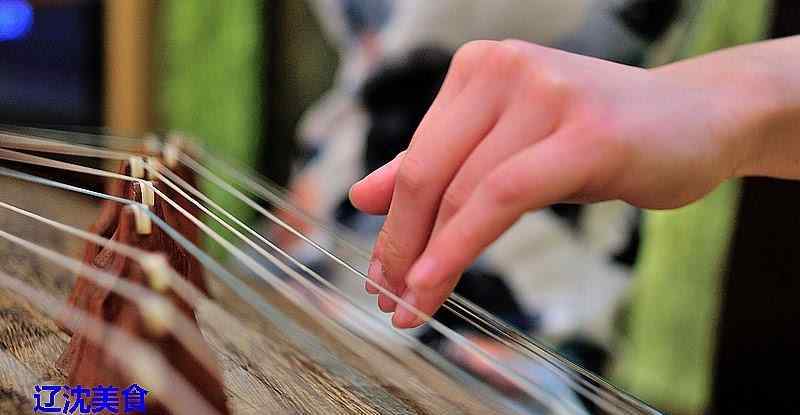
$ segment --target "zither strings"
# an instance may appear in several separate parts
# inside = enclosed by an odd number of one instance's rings
[[[162,183],[188,201],[254,251],[322,300],[333,301],[334,296],[347,300],[346,295],[332,284],[217,204],[202,192],[171,171],[165,164],[179,163],[252,208],[261,215],[301,239],[344,268],[355,277],[371,283],[363,273],[301,233],[261,206],[241,190],[315,222],[358,255],[367,255],[364,251],[345,239],[339,229],[310,217],[287,202],[284,192],[268,182],[215,157],[194,142],[163,142],[153,139],[146,141],[144,147],[163,155],[166,163],[161,163],[152,158],[140,161],[147,180],[27,154],[16,150],[72,155],[124,161],[148,154],[135,150],[142,147],[142,140],[105,136],[63,133],[41,130],[32,134],[10,133],[0,134],[0,158],[20,162],[90,174],[118,180],[134,181],[143,189],[152,190],[154,196],[162,198],[253,272],[287,297],[307,306],[283,280],[272,275],[253,259],[185,210],[151,184],[151,179]],[[610,413],[656,413],[651,409],[617,390],[603,381],[548,350],[480,308],[458,296],[452,296],[444,306],[487,335],[520,354],[543,363],[561,378],[578,393]],[[375,287],[409,309],[450,340],[484,359],[519,388],[538,401],[548,403],[553,413],[580,413],[580,408],[554,399],[522,374],[487,355],[461,336],[430,317],[410,307],[381,287]],[[108,195],[3,169],[0,174],[108,199]],[[214,261],[206,257],[202,264],[214,273]],[[367,316],[372,314],[349,301],[352,307]],[[245,301],[259,302],[259,298],[251,298],[240,292]],[[414,344],[414,339],[405,334],[404,339]],[[232,285],[235,278],[222,279]],[[229,178],[224,180],[216,172],[220,172]],[[261,244],[270,248],[274,255],[263,248]],[[133,204],[128,199],[119,203]]]

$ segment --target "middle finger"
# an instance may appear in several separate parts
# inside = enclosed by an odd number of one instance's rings
[[[404,280],[405,274],[425,247],[434,223],[441,196],[459,167],[495,124],[502,109],[503,96],[487,77],[476,77],[448,107],[447,111],[438,112],[424,119],[417,131],[398,171],[396,182],[387,218],[380,233],[374,249],[370,269],[375,281],[384,280],[395,294],[402,295],[405,287]],[[379,307],[386,312],[393,311],[396,303],[384,295],[379,295]]]

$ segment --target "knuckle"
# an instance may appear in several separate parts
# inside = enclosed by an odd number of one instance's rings
[[[524,69],[521,83],[524,87],[522,90],[527,100],[532,101],[532,104],[539,105],[546,103],[548,107],[557,108],[563,108],[563,104],[569,97],[573,96],[576,89],[573,82],[562,73],[546,65],[530,65]]]
[[[397,266],[402,263],[404,259],[403,251],[397,241],[392,235],[392,232],[385,227],[380,230],[379,237],[381,245],[381,257],[380,259],[383,269],[384,276],[389,284],[393,285],[397,279],[398,271]]]
[[[539,69],[536,74],[539,85],[548,92],[551,97],[560,100],[572,95],[575,89],[573,82],[558,71],[547,69]]]
[[[401,167],[396,179],[398,188],[407,194],[414,194],[424,189],[427,179],[423,162],[417,158],[406,155],[403,160]]]
[[[519,90],[540,104],[543,99],[547,99],[553,103],[557,100],[572,95],[577,89],[575,80],[559,67],[558,60],[553,59],[552,51],[541,46],[514,39],[501,41],[492,57],[494,61],[491,66],[496,66],[500,70],[506,71],[508,75],[515,76],[521,88]]]
[[[453,57],[452,64],[454,68],[473,68],[478,65],[497,42],[485,40],[474,40],[466,43],[459,48]]]
[[[443,194],[440,206],[440,214],[449,215],[453,214],[455,212],[463,205],[467,198],[466,192],[458,189],[456,185],[451,184]]]
[[[520,41],[507,40],[503,41],[477,40],[468,42],[459,49],[454,56],[451,70],[464,75],[468,74],[489,79],[506,78],[511,78],[520,73],[528,64],[528,56],[519,45]]]
[[[503,175],[493,172],[485,179],[484,190],[488,195],[491,202],[499,206],[512,205],[519,204],[526,196],[526,188],[522,182],[506,175]]]
[[[448,77],[459,79],[459,83],[464,83],[468,82],[479,67],[487,54],[491,49],[494,42],[483,40],[475,40],[466,43],[459,48],[453,56],[449,70]]]
[[[451,230],[449,236],[451,237],[450,241],[451,245],[459,247],[459,250],[452,250],[443,256],[443,263],[449,264],[449,268],[458,270],[461,272],[468,267],[478,253],[483,250],[484,246],[481,242],[480,229],[473,226],[460,226]]]
[[[528,65],[528,59],[525,53],[515,44],[508,41],[496,42],[487,54],[483,64],[486,69],[492,72],[492,75],[511,76],[521,73]]]

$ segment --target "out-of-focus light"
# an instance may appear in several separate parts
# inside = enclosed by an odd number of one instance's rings
[[[20,0],[0,0],[0,41],[7,41],[19,39],[27,35],[31,28],[33,23],[33,9],[28,1]]]

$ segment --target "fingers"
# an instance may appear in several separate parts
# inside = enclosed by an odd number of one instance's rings
[[[433,230],[434,236],[466,201],[470,195],[487,174],[509,158],[553,133],[557,125],[558,118],[553,105],[537,105],[531,106],[529,100],[520,100],[505,112],[497,124],[488,135],[469,156],[447,188],[442,198]]]
[[[431,106],[431,112],[435,113],[444,109],[462,92],[469,81],[474,75],[474,69],[483,63],[488,55],[498,42],[494,41],[477,40],[469,42],[458,49],[453,58],[440,91]]]
[[[395,179],[405,153],[405,150],[396,156],[393,160],[373,172],[352,186],[349,192],[349,196],[350,200],[356,208],[365,213],[376,215],[385,215],[388,211],[394,189]]]
[[[455,56],[441,89],[424,118],[422,124],[430,123],[430,119],[439,119],[440,115],[462,92],[473,74],[472,68],[477,67],[496,42],[488,41],[474,41],[459,49]],[[353,186],[350,191],[350,199],[358,209],[370,214],[384,214],[388,213],[394,190],[398,169],[406,152],[403,152],[391,162]],[[368,273],[370,280],[365,283],[365,290],[373,295],[379,293],[374,284],[389,288],[383,275],[383,267],[380,261],[372,259]],[[389,312],[394,309],[394,302],[385,296],[380,296],[378,302],[381,309]],[[372,258],[380,258],[380,245],[376,245]],[[398,294],[402,292],[402,285],[396,288]]]
[[[352,186],[349,193],[349,198],[355,207],[365,213],[378,215],[387,214],[394,189],[396,175],[405,154],[404,150],[391,161]],[[365,290],[369,293],[374,295],[380,293],[376,286],[386,287],[386,282],[382,277],[382,269],[374,269],[381,266],[379,262],[371,261],[368,273],[369,278],[365,283]]]
[[[432,290],[419,290],[408,286],[405,293],[402,297],[403,301],[428,316],[432,316],[439,307],[443,304],[447,297],[453,290],[458,281],[458,274],[455,277],[442,279],[441,284]],[[424,321],[407,307],[401,304],[396,306],[394,314],[392,318],[393,325],[398,328],[411,328],[416,327],[422,324]],[[423,269],[432,267],[435,268],[437,264],[430,262],[422,263],[418,267],[415,263],[415,268]],[[434,271],[424,271],[427,272],[436,272]]]
[[[404,277],[413,262],[425,247],[433,226],[441,195],[459,167],[479,142],[483,139],[493,126],[499,111],[501,94],[479,79],[468,86],[457,99],[449,105],[448,110],[425,118],[419,127],[396,175],[395,185],[387,218],[380,233],[374,249],[371,269],[382,274],[369,275],[375,280],[382,279],[389,284],[388,288],[398,295],[404,292]],[[378,300],[381,311],[394,311],[394,302],[382,294]],[[475,102],[481,103],[481,107],[476,109]]]
[[[527,57],[516,48],[502,42],[477,42],[464,47],[458,52],[450,69],[445,85],[418,128],[407,151],[394,175],[395,181],[387,216],[374,248],[369,273],[372,281],[385,281],[387,288],[399,296],[405,292],[405,276],[414,261],[425,248],[430,238],[444,192],[471,153],[494,127],[513,94],[507,92],[519,90],[520,76],[527,76]],[[381,294],[378,299],[380,309],[387,312],[395,310],[395,302]],[[377,197],[381,203],[372,204],[365,200],[364,208],[383,210],[387,196],[382,194]],[[359,190],[355,192],[354,199],[360,199]]]
[[[375,261],[371,261],[369,267],[367,275],[368,275],[368,279],[365,282],[365,290],[370,294],[374,295],[380,292],[377,287],[382,287],[386,288],[388,283],[382,278],[382,269],[372,269],[375,267],[381,267],[380,263]]]
[[[471,264],[483,250],[506,230],[526,211],[538,209],[570,197],[584,185],[588,166],[582,163],[581,153],[573,150],[574,146],[565,145],[563,140],[554,136],[512,157],[484,178],[464,205],[452,217],[432,239],[409,273],[406,282],[408,287],[403,298],[427,315],[432,315],[449,295],[463,270]],[[415,327],[421,323],[414,315],[401,306],[393,317],[393,324],[399,328]]]
[[[427,119],[436,117],[449,106],[464,89],[468,81],[473,75],[471,69],[477,67],[496,42],[490,41],[473,41],[459,49],[455,56],[441,88],[425,117]],[[374,214],[386,214],[389,209],[397,170],[402,161],[405,150],[389,163],[369,175],[351,187],[349,196],[354,206],[365,213]]]

